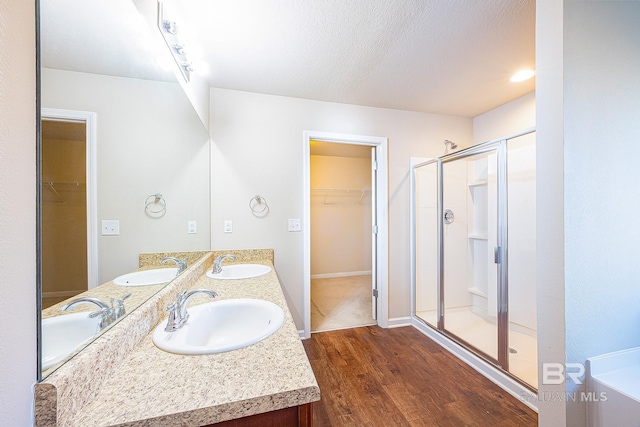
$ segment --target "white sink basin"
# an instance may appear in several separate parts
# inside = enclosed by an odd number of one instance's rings
[[[284,312],[279,306],[267,301],[256,299],[231,299],[211,302],[188,308],[189,318],[186,324],[180,329],[174,332],[165,332],[166,320],[160,323],[153,332],[153,341],[156,346],[165,351],[178,354],[195,355],[218,353],[239,349],[256,343],[268,337],[278,330],[284,321]]]
[[[587,401],[588,423],[589,427],[606,427],[610,426],[623,427],[637,427],[640,419],[640,347],[610,353],[587,359]]]
[[[100,318],[88,318],[89,312],[78,312],[80,313],[67,314],[45,319],[42,320],[42,370],[48,369],[64,359],[76,349],[96,335],[99,331]]]
[[[158,268],[160,269],[155,269],[139,271],[122,275],[113,280],[113,284],[121,286],[144,286],[168,283],[176,277],[178,269],[176,268]]]
[[[271,267],[260,264],[232,264],[223,266],[221,273],[214,274],[211,269],[206,272],[207,277],[218,279],[225,279],[229,280],[238,279],[245,279],[252,278],[264,275],[271,271]]]

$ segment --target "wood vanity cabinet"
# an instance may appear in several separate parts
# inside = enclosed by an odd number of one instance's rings
[[[287,408],[237,419],[209,425],[204,427],[312,427],[313,423],[313,414],[312,407],[313,403],[309,403],[303,405]]]

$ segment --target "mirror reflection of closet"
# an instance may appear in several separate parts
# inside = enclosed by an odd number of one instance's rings
[[[60,315],[60,305],[87,291],[106,303],[129,292],[134,294],[124,303],[129,314],[164,285],[141,286],[122,290],[111,283],[114,278],[141,268],[140,254],[184,253],[191,265],[210,247],[209,212],[209,134],[172,71],[161,67],[163,63],[172,64],[170,53],[157,28],[149,26],[132,0],[40,0],[40,103],[44,120],[41,170],[42,200],[41,267],[41,319]],[[167,214],[160,218],[150,218],[144,211],[145,198],[154,193],[162,193],[170,205]],[[101,233],[102,220],[118,220],[120,234]],[[66,363],[66,359],[39,373],[39,381]],[[92,311],[92,305],[83,304],[72,311]],[[72,129],[70,137],[58,133],[68,125]],[[190,232],[186,226],[191,222],[197,223],[196,232]],[[83,345],[89,345],[93,339],[109,329],[105,328]],[[82,143],[89,152],[75,151]],[[144,3],[156,7],[156,1]],[[53,159],[62,162],[56,167]]]
[[[42,120],[42,127],[42,307],[45,308],[88,290],[87,242],[86,150],[86,123],[46,120]]]

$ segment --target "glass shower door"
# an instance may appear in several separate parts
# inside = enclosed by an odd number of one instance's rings
[[[433,327],[438,328],[438,307],[440,298],[438,273],[440,260],[439,247],[439,190],[438,186],[439,160],[433,160],[414,166],[414,212],[415,234],[415,258],[416,262],[415,277],[415,315]]]
[[[509,257],[508,281],[509,285],[508,303],[509,311],[508,333],[509,351],[509,372],[534,388],[538,387],[537,352],[536,278],[536,144],[535,133],[530,133],[507,140],[507,152],[508,170],[507,174],[508,194],[508,213],[509,233],[508,237]]]
[[[536,162],[535,131],[530,129],[413,166],[412,182],[413,208],[412,224],[415,228],[412,244],[413,264],[413,304],[415,317],[454,341],[483,358],[531,389],[537,389],[536,273]]]
[[[498,148],[494,146],[489,148],[485,147],[479,152],[468,152],[462,156],[443,159],[442,168],[443,225],[442,230],[443,260],[442,266],[444,331],[497,364],[499,360],[499,335],[498,272],[499,253],[498,232]]]

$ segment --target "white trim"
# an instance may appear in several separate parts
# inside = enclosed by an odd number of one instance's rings
[[[400,327],[411,326],[412,324],[412,320],[410,316],[403,316],[405,317],[390,318],[389,320],[388,327],[391,328],[396,328]]]
[[[310,276],[311,279],[338,278],[343,277],[360,276],[373,274],[371,270],[368,271],[361,271],[345,272],[331,273],[315,274]]]
[[[477,356],[414,317],[413,316],[412,321],[413,326],[418,330],[482,375],[513,396],[521,402],[538,413],[537,400],[537,395],[533,392],[504,373],[499,369],[492,366]]]
[[[303,285],[303,314],[304,338],[310,338],[311,313],[310,304],[310,169],[310,140],[370,146],[375,147],[378,163],[377,185],[378,205],[378,243],[377,247],[378,261],[377,272],[378,294],[378,325],[385,328],[389,325],[388,312],[388,180],[387,175],[388,164],[387,159],[388,139],[384,137],[367,136],[304,130],[303,135]]]
[[[93,112],[60,109],[42,108],[41,117],[42,120],[48,119],[58,121],[84,122],[86,126],[86,182],[87,204],[87,257],[88,289],[95,288],[98,284],[98,232],[97,207],[97,114]]]

